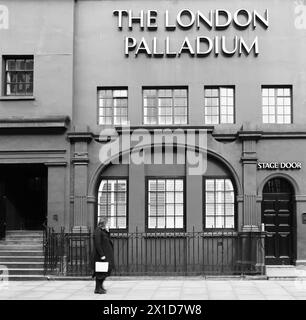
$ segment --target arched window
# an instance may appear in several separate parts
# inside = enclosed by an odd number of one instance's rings
[[[204,228],[209,229],[215,229],[219,228],[224,229],[235,229],[235,193],[233,185],[231,179],[225,178],[205,178],[204,181]]]
[[[98,222],[100,217],[105,216],[109,218],[110,224],[111,229],[127,229],[127,179],[123,178],[103,178],[101,181],[98,192]]]

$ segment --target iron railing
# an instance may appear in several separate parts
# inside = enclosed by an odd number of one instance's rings
[[[0,239],[1,239],[5,238],[6,234],[6,224],[5,222],[1,222],[0,220]]]
[[[111,235],[114,246],[115,269],[112,275],[227,275],[260,274],[264,272],[263,264],[264,258],[264,235],[259,232],[249,232],[239,233],[234,231],[188,232],[160,232],[156,233],[140,232],[136,231],[132,233],[115,233]],[[44,239],[45,261],[44,265],[45,273],[50,275],[83,276],[92,275],[91,258],[93,247],[93,235],[90,230],[72,230],[66,233],[64,229],[57,233],[48,228]]]

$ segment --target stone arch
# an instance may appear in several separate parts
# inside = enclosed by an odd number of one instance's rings
[[[262,195],[263,189],[267,182],[272,179],[277,178],[282,178],[286,180],[291,184],[295,195],[299,195],[300,193],[300,189],[296,181],[289,175],[285,173],[280,172],[276,172],[267,176],[262,180],[258,186],[257,190],[257,194],[260,198]]]
[[[237,172],[229,161],[224,157],[213,150],[207,149],[198,148],[200,152],[207,152],[207,155],[218,160],[222,164],[228,169],[233,179],[236,189],[238,195],[242,195],[242,187],[240,179]],[[96,191],[99,185],[101,179],[101,175],[103,172],[111,163],[107,164],[102,163],[97,166],[92,175],[89,181],[88,190],[88,197],[95,200],[96,195]],[[127,154],[132,151],[130,149],[108,160],[111,161],[119,157],[118,156]],[[188,146],[182,145],[178,145],[179,149],[180,148],[194,149],[194,146],[186,145]],[[144,148],[148,148],[152,146],[149,145]],[[139,149],[143,149],[144,147],[142,145]],[[132,148],[134,151],[138,149]]]

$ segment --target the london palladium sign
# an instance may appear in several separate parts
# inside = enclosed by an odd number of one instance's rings
[[[123,40],[124,46],[124,53],[126,57],[143,55],[154,58],[171,57],[179,57],[186,54],[192,57],[205,57],[211,55],[217,56],[221,54],[228,56],[239,55],[257,55],[260,53],[258,36],[250,36],[251,32],[248,32],[248,40],[244,39],[241,35],[228,36],[222,35],[209,36],[209,31],[220,31],[232,28],[236,31],[243,30],[255,31],[256,28],[268,29],[269,25],[269,13],[267,8],[262,13],[255,10],[239,9],[233,12],[223,9],[209,10],[208,12],[194,11],[187,9],[183,9],[175,13],[166,10],[162,12],[155,10],[141,10],[137,12],[130,10],[114,10],[113,14],[116,20],[118,31],[124,34]],[[189,36],[185,36],[182,41],[171,39],[171,35],[178,30],[183,31],[188,31]],[[130,33],[137,29],[141,31],[144,35],[137,38]],[[153,34],[158,30],[162,30],[166,31],[166,35],[162,40],[160,35]],[[197,31],[199,35],[195,36],[192,39],[189,32],[193,30]]]

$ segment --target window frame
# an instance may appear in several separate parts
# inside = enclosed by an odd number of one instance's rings
[[[114,104],[112,102],[112,116],[111,119],[112,119],[112,123],[110,124],[104,124],[100,123],[100,108],[102,108],[99,104],[99,91],[102,90],[113,90],[111,91],[118,90],[126,90],[127,92],[127,98],[126,96],[127,102],[127,108],[126,106],[127,112],[127,123],[129,120],[129,93],[128,86],[98,86],[97,89],[96,93],[97,103],[97,124],[100,126],[115,126],[119,127],[127,125],[125,124],[114,124]],[[113,92],[112,95],[112,101],[113,102],[114,101]]]
[[[180,85],[178,86],[142,86],[142,124],[145,126],[156,126],[160,127],[167,126],[184,126],[189,125],[189,87],[186,85]],[[187,94],[186,96],[187,102],[187,106],[186,123],[184,124],[174,124],[176,123],[168,124],[162,124],[158,123],[154,124],[146,124],[145,121],[145,115],[144,108],[145,110],[144,101],[144,90],[171,90],[172,92],[172,98],[171,96],[172,102],[174,98],[173,93],[174,90],[186,90]],[[157,101],[155,108],[159,109],[158,108],[158,93],[155,97],[156,103]],[[174,120],[174,111],[172,114],[172,120]],[[157,114],[157,120],[159,120],[159,116]],[[174,110],[174,106],[172,106],[172,111]]]
[[[128,232],[129,226],[129,177],[127,176],[102,176],[100,180],[99,181],[97,188],[97,198],[95,208],[96,206],[95,222],[95,226],[97,226],[99,215],[98,217],[99,209],[99,189],[102,182],[102,180],[125,180],[127,188],[126,193],[126,228],[111,228],[108,230],[112,233],[115,233]]]
[[[146,232],[153,233],[164,233],[162,232],[170,233],[174,233],[185,232],[186,230],[186,177],[184,176],[178,175],[180,176],[146,176],[145,179],[145,228]],[[149,206],[148,202],[149,188],[149,180],[165,180],[169,179],[173,180],[178,179],[183,180],[183,228],[149,228],[148,224],[149,212],[148,213]]]
[[[3,97],[8,98],[6,97],[11,97],[12,99],[16,99],[26,97],[33,97],[34,95],[34,86],[35,80],[34,82],[35,66],[35,59],[34,54],[24,54],[26,55],[15,54],[9,55],[11,54],[4,54],[6,55],[2,55],[2,79],[1,92]],[[33,69],[29,71],[25,70],[23,71],[26,72],[32,72],[32,76],[33,80],[32,85],[32,93],[30,94],[8,94],[7,91],[7,73],[9,72],[6,68],[6,64],[7,60],[33,60]]]
[[[229,231],[229,232],[233,231],[237,231],[238,225],[238,214],[237,209],[238,211],[237,196],[237,189],[235,183],[235,181],[230,176],[224,175],[217,175],[213,176],[203,176],[202,179],[202,200],[203,198],[202,205],[202,227],[203,231],[213,232],[214,231],[221,231],[225,232]],[[208,179],[215,179],[213,180],[220,179],[227,179],[231,180],[233,186],[234,198],[234,228],[216,228],[206,227],[206,180],[210,180]]]
[[[234,85],[205,85],[204,88],[204,124],[207,125],[231,125],[236,124],[236,86]],[[205,120],[206,115],[206,111],[205,98],[206,98],[205,91],[207,89],[211,89],[218,90],[218,97],[219,101],[218,110],[218,123],[216,124],[211,123],[211,124],[206,123],[206,118]],[[233,122],[231,123],[221,123],[221,108],[220,101],[221,96],[220,89],[222,88],[229,89],[233,89]]]
[[[293,120],[293,85],[287,84],[282,85],[278,84],[279,85],[261,85],[261,118],[262,124],[267,125],[289,125],[294,123]],[[263,101],[262,103],[263,95],[263,89],[275,89],[273,90],[282,89],[289,89],[290,91],[290,104],[291,102],[290,109],[290,122],[288,123],[280,123],[276,121],[274,123],[268,122],[263,122]],[[275,120],[277,120],[277,116],[278,114],[276,113],[277,109],[277,105],[275,105]],[[278,97],[276,96],[275,96],[276,98]]]

